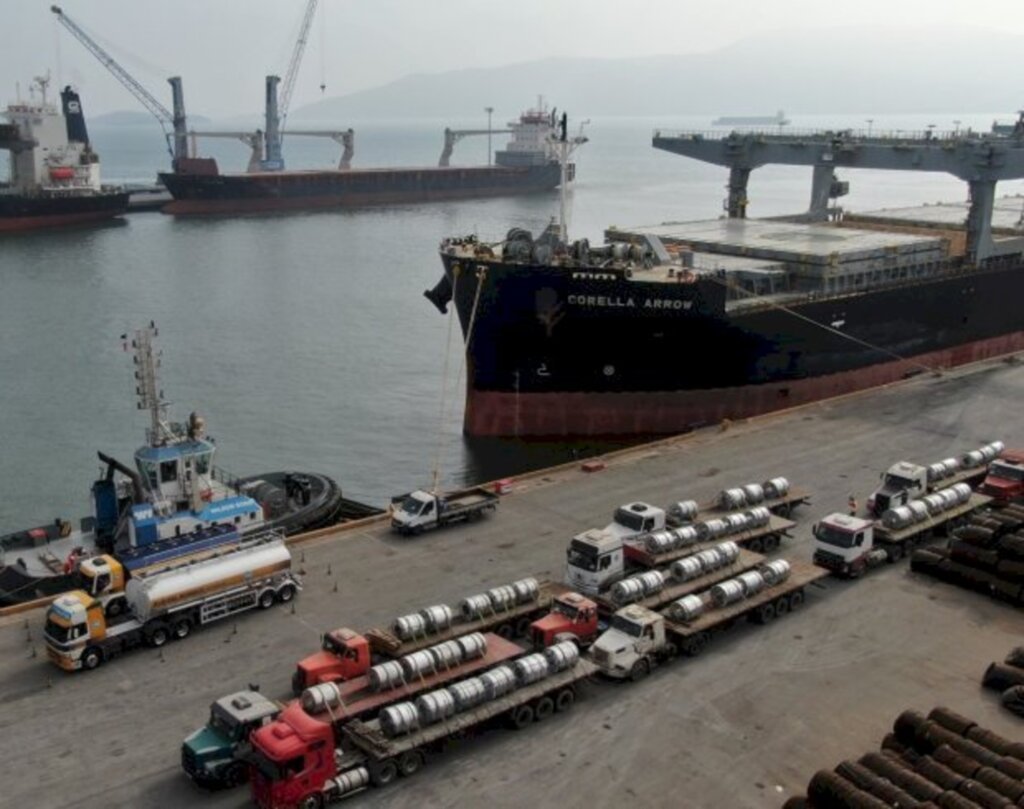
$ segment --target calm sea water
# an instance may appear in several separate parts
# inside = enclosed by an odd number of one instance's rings
[[[429,482],[436,464],[446,485],[483,480],[569,459],[572,446],[467,440],[461,434],[463,379],[457,324],[448,350],[449,324],[421,294],[441,277],[436,249],[442,237],[472,233],[497,240],[513,225],[539,231],[558,211],[555,192],[520,197],[303,214],[181,220],[155,213],[135,214],[112,226],[0,237],[0,533],[60,515],[77,517],[88,509],[88,487],[98,467],[98,448],[128,462],[142,438],[147,418],[135,410],[130,355],[123,353],[119,335],[154,319],[160,329],[162,386],[177,418],[199,410],[220,447],[218,463],[239,475],[286,468],[321,470],[336,477],[348,495],[374,502]],[[651,130],[707,127],[709,119],[595,119],[585,130],[591,141],[577,153],[578,181],[573,192],[570,235],[600,241],[603,228],[720,216],[727,172],[651,149]],[[443,126],[477,126],[479,121],[422,121],[357,123],[356,165],[434,165],[440,152]],[[843,205],[856,210],[966,198],[965,186],[946,176],[846,172],[853,190]],[[158,129],[92,128],[107,181],[149,182],[168,161]],[[787,213],[807,207],[811,170],[770,167],[755,172],[750,186],[753,216]],[[332,166],[340,153],[332,141],[296,140],[285,145],[290,167]],[[246,148],[231,141],[211,141],[200,148],[228,169],[244,168]],[[952,118],[907,116],[872,122],[879,128],[952,128]],[[458,143],[454,162],[469,165],[486,162],[486,138]],[[864,116],[794,119],[794,126],[864,127]],[[977,116],[959,124],[986,130],[994,116]],[[1001,192],[1020,193],[1021,183],[1006,183]],[[585,454],[602,448],[585,443],[574,448]]]

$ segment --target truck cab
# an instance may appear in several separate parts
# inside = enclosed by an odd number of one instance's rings
[[[305,689],[326,682],[337,682],[350,680],[367,673],[372,663],[369,642],[365,637],[350,629],[340,628],[324,634],[321,644],[321,650],[305,658],[299,662],[292,679],[292,691],[297,695],[301,694]]]
[[[1024,495],[1024,450],[1007,450],[997,459],[990,463],[987,474],[980,488],[980,493],[992,497],[998,504],[1004,504],[1021,499]]]
[[[581,592],[591,595],[598,595],[626,575],[627,566],[624,542],[634,537],[665,528],[665,511],[640,501],[622,506],[616,510],[612,521],[603,529],[588,529],[572,539],[567,550],[567,571],[564,581]]]
[[[895,508],[922,496],[928,492],[928,482],[927,467],[902,461],[893,465],[881,475],[882,485],[869,496],[867,503],[868,511],[877,517],[890,508]]]
[[[406,495],[392,513],[392,526],[400,531],[409,532],[415,532],[435,523],[440,509],[443,508],[443,501],[435,495],[422,490],[418,490]]]
[[[44,630],[48,655],[54,663],[64,670],[73,671],[81,668],[94,669],[102,662],[103,654],[93,643],[104,640],[108,631],[102,603],[83,590],[75,590],[60,596],[51,603],[47,610]]]
[[[79,587],[102,604],[107,618],[113,618],[123,613],[126,607],[125,594],[125,572],[123,566],[113,556],[101,555],[81,560],[78,565],[77,576]]]
[[[211,789],[237,786],[248,779],[248,766],[244,760],[251,749],[250,736],[253,731],[269,723],[280,714],[281,707],[255,690],[244,690],[219,699],[211,705],[209,720],[206,725],[188,736],[181,745],[182,766],[188,776],[200,786]]]
[[[874,542],[874,523],[868,520],[839,513],[832,513],[813,526],[814,548],[813,560],[816,565],[840,574],[859,575],[867,565]]]
[[[593,644],[590,651],[591,658],[607,676],[617,679],[639,679],[648,673],[654,661],[666,652],[666,640],[664,620],[662,616],[639,605],[630,605],[619,610],[612,617],[610,626]]]
[[[597,605],[589,599],[577,593],[569,592],[557,596],[553,601],[549,614],[533,622],[530,626],[530,636],[535,648],[545,648],[569,636],[580,645],[588,645],[596,637],[598,629],[598,620]]]
[[[336,772],[334,734],[330,724],[309,716],[297,701],[287,706],[276,720],[255,730],[250,737],[252,750],[248,756],[253,797],[257,806],[267,809],[283,806],[320,806],[324,785]]]

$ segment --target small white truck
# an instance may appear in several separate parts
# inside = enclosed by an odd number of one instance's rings
[[[113,617],[101,598],[84,590],[76,590],[59,597],[48,607],[44,632],[48,656],[54,664],[65,670],[93,669],[118,654],[140,645],[163,646],[168,640],[186,638],[194,628],[254,608],[268,608],[276,602],[289,602],[301,587],[292,572],[292,557],[279,533],[273,532],[242,543],[201,561],[185,562],[149,575],[137,573],[125,586],[123,614]]]
[[[485,512],[496,510],[500,497],[482,486],[448,494],[419,490],[394,498],[392,502],[392,529],[403,535],[415,535],[427,530],[455,522],[479,519]]]

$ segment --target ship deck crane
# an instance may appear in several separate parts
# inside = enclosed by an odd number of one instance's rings
[[[266,76],[266,158],[262,166],[264,170],[282,170],[284,166],[282,147],[282,136],[290,106],[292,94],[306,45],[308,41],[309,32],[319,0],[308,0],[300,26],[299,32],[284,79],[279,102],[277,88],[280,78],[276,76]]]
[[[172,89],[172,99],[173,113],[162,104],[133,77],[57,5],[52,5],[51,11],[62,25],[92,53],[146,108],[159,122],[167,140],[168,147],[174,166],[180,160],[187,157],[188,148],[186,126],[186,117],[181,79],[177,76],[167,79]],[[173,135],[167,131],[167,124],[171,126]]]
[[[509,134],[513,131],[509,129],[502,129],[498,130],[492,129],[454,130],[447,128],[444,131],[445,142],[438,164],[439,167],[448,167],[450,164],[450,160],[455,144],[464,137],[481,135],[504,134]]]
[[[945,132],[874,134],[848,130],[781,133],[762,131],[733,132],[727,135],[703,131],[655,132],[652,143],[655,148],[730,168],[726,209],[730,218],[745,218],[749,176],[753,169],[769,164],[811,166],[813,170],[811,204],[805,218],[810,221],[825,221],[828,217],[828,201],[838,186],[833,170],[837,167],[889,170],[946,172],[969,183],[970,205],[966,223],[967,255],[975,265],[1006,252],[1020,252],[1021,244],[994,244],[991,226],[997,180],[1024,179],[1024,126],[1018,132],[1009,136],[976,133],[968,130]]]

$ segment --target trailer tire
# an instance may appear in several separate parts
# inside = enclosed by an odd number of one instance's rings
[[[766,624],[771,622],[776,616],[776,612],[774,602],[768,602],[759,606],[752,616],[755,623],[760,624]]]
[[[83,653],[81,660],[83,670],[93,670],[99,667],[103,661],[103,653],[98,647],[88,647]]]
[[[683,651],[686,655],[692,657],[699,656],[709,642],[710,638],[707,632],[701,632],[685,640]]]
[[[888,546],[886,549],[888,563],[895,563],[902,559],[904,552],[902,545],[896,544]]]
[[[803,590],[798,590],[789,595],[789,606],[790,612],[794,612],[800,609],[804,603],[805,597]]]
[[[186,617],[177,620],[173,625],[172,632],[175,639],[184,639],[191,633],[191,621]]]
[[[774,601],[775,607],[776,617],[781,618],[790,612],[790,602],[788,596],[783,596]]]
[[[528,635],[530,630],[530,619],[526,617],[522,617],[517,620],[515,624],[515,637],[524,637]]]
[[[292,584],[289,583],[282,586],[277,592],[277,599],[282,603],[288,603],[292,601],[296,594],[296,587]]]
[[[561,713],[570,710],[573,706],[575,702],[575,692],[570,688],[565,688],[556,695],[554,703],[556,712]]]
[[[389,785],[398,777],[398,767],[393,759],[386,759],[378,762],[370,768],[370,779],[374,786],[380,787]]]
[[[397,766],[399,775],[403,777],[408,777],[414,775],[423,767],[425,762],[423,754],[418,751],[414,750],[403,753],[398,760]]]
[[[151,628],[147,634],[147,641],[151,647],[158,648],[164,646],[168,641],[170,636],[166,626],[161,624]]]
[[[496,633],[502,638],[506,640],[511,640],[515,634],[513,626],[510,624],[506,623],[501,625],[496,629]]]
[[[641,658],[634,663],[630,671],[629,677],[632,682],[636,682],[645,678],[650,672],[650,663],[647,658]]]
[[[763,552],[767,553],[776,550],[780,544],[780,539],[778,535],[768,535],[763,538],[762,543]]]
[[[513,728],[517,729],[521,729],[534,722],[534,710],[530,705],[525,704],[516,707],[512,712],[510,717]]]
[[[750,550],[757,553],[761,553],[764,549],[764,545],[761,538],[755,538],[746,543],[746,547]]]
[[[534,710],[535,714],[535,718],[538,722],[550,717],[555,711],[555,705],[553,699],[546,695],[539,698],[536,703]]]
[[[275,598],[274,590],[268,589],[260,593],[257,600],[257,604],[260,609],[268,609],[274,604]]]
[[[315,792],[303,797],[298,803],[299,809],[321,809],[323,806],[323,798],[321,794]]]

